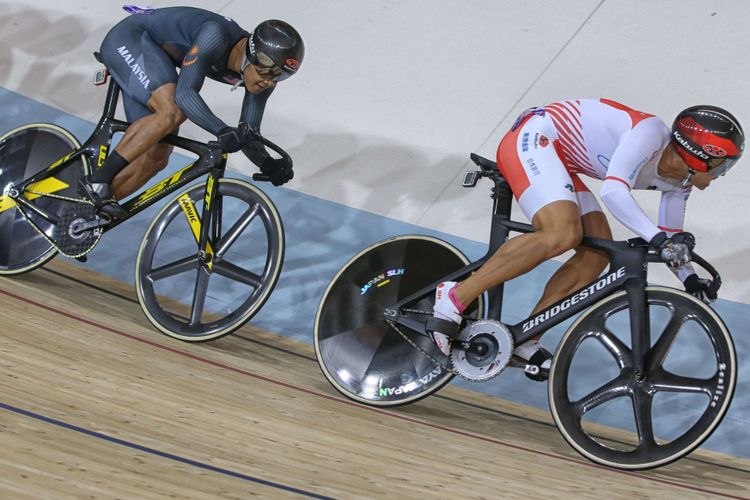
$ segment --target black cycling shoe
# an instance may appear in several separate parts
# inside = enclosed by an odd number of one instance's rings
[[[121,206],[117,202],[113,194],[109,183],[101,183],[91,182],[87,176],[81,178],[79,182],[79,192],[87,197],[92,201],[99,212],[109,217],[110,221],[122,220],[128,217],[129,213]]]
[[[529,364],[539,367],[538,373],[532,374],[528,372],[524,372],[527,378],[536,381],[546,381],[549,376],[549,369],[541,367],[547,360],[551,360],[553,356],[550,352],[543,348],[541,348],[532,355],[528,361]]]

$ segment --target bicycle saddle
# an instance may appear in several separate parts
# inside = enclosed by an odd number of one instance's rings
[[[495,162],[471,152],[470,157],[473,162],[483,170],[493,170],[497,171],[498,169],[496,162]]]

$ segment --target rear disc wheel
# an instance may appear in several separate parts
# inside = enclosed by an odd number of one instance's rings
[[[0,138],[0,275],[16,275],[36,269],[55,257],[57,252],[54,246],[28,222],[8,193],[11,187],[47,168],[56,160],[79,148],[80,144],[74,136],[63,128],[53,124],[38,123],[23,126],[12,130]],[[54,175],[30,186],[30,190],[77,198],[77,184],[84,170],[88,168],[88,162],[85,156],[81,156]],[[70,202],[27,192],[24,196],[51,214],[59,216],[71,206]],[[54,225],[27,208],[26,213],[48,238],[54,239]]]
[[[452,379],[453,374],[434,362],[400,336],[383,318],[384,308],[403,299],[468,264],[469,260],[453,246],[439,239],[427,236],[408,235],[388,239],[374,244],[353,257],[336,275],[325,290],[316,314],[313,343],[320,368],[331,384],[346,397],[372,406],[389,407],[412,403],[437,391]],[[442,354],[429,338],[399,325],[400,330],[434,358],[450,367],[450,359]],[[434,301],[434,290],[407,307],[431,312]],[[474,317],[481,312],[482,304],[481,300],[466,311]],[[414,315],[414,319],[425,320],[427,315]]]

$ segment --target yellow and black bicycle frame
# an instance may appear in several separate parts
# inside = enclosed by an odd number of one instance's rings
[[[109,85],[104,112],[92,135],[81,147],[50,164],[47,168],[14,186],[14,195],[1,201],[0,209],[10,208],[18,204],[55,224],[58,217],[33,202],[42,195],[29,192],[54,193],[69,186],[61,186],[55,175],[82,156],[86,157],[83,175],[91,174],[90,169],[100,167],[111,150],[111,144],[114,134],[124,132],[130,123],[113,118],[119,95],[119,88],[112,79]],[[108,231],[201,176],[208,174],[206,201],[200,220],[211,220],[210,210],[215,204],[217,181],[223,176],[226,166],[227,154],[222,151],[217,143],[206,144],[173,135],[169,135],[161,141],[191,152],[198,156],[197,160],[171,175],[152,184],[141,192],[133,196],[122,205],[128,213],[128,217],[107,226],[103,230]],[[211,253],[207,248],[209,239],[208,227],[216,224],[210,224],[206,227],[198,222],[197,226],[201,237],[196,236],[201,250]]]

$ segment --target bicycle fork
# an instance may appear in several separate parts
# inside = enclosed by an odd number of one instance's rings
[[[206,191],[201,215],[199,219],[194,202],[187,193],[178,200],[198,246],[199,259],[202,265],[211,271],[216,253],[210,241],[217,241],[221,223],[220,218],[220,202],[217,195],[218,191],[218,181],[221,173],[221,169],[214,169],[209,173],[206,183]]]
[[[629,306],[629,312],[632,354],[633,360],[633,371],[636,379],[641,380],[645,371],[645,356],[651,345],[649,308],[648,308],[645,289],[646,285],[646,280],[641,278],[632,278],[627,281],[625,285]]]

